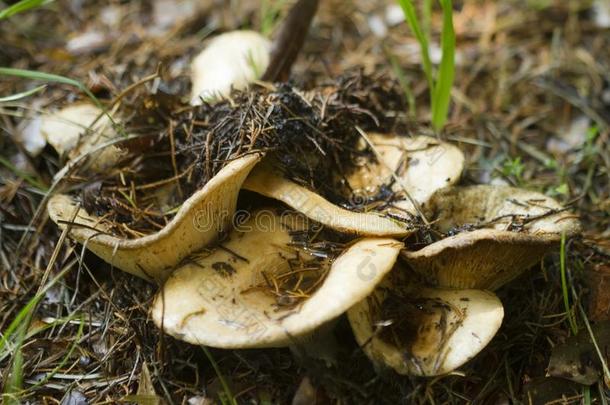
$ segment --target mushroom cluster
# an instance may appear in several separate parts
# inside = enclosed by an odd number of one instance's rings
[[[483,185],[465,187],[457,185],[465,165],[464,155],[457,147],[430,136],[409,137],[392,134],[363,134],[359,149],[375,153],[363,155],[344,180],[355,195],[389,195],[372,210],[338,206],[313,190],[285,177],[279,170],[273,156],[260,152],[250,153],[231,161],[181,205],[175,216],[162,229],[140,238],[126,239],[116,235],[100,216],[88,211],[70,194],[53,195],[48,205],[49,216],[74,239],[114,267],[162,285],[153,302],[152,317],[156,325],[174,337],[195,344],[224,348],[279,347],[291,345],[346,313],[357,341],[372,362],[390,367],[402,374],[429,376],[445,374],[465,364],[488,344],[501,326],[503,305],[493,292],[536,263],[564,234],[573,235],[579,231],[578,220],[552,199],[542,194],[515,188]],[[267,62],[268,42],[256,33],[228,33],[215,38],[194,63],[193,105],[228,95],[232,87],[243,88],[258,77]],[[246,221],[234,221],[239,193],[242,188],[279,202],[249,212]],[[77,141],[82,132],[61,143],[61,154],[85,145],[93,151],[105,132],[91,120],[79,123],[93,133]],[[113,162],[120,150],[108,148],[103,162]],[[200,68],[229,76],[212,80]],[[239,41],[241,48],[223,54],[231,41]],[[324,239],[326,230],[333,232],[334,240]]]

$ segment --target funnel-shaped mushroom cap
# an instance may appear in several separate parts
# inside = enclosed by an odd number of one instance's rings
[[[53,113],[43,116],[41,126],[41,133],[55,149],[59,155],[67,155],[71,158],[94,149],[98,145],[109,141],[117,137],[116,133],[108,116],[102,114],[102,110],[88,102],[71,105]],[[89,159],[90,163],[89,168],[96,172],[100,172],[112,166],[123,156],[123,152],[116,146],[112,145],[94,153]]]
[[[390,366],[399,373],[420,376],[432,376],[445,374],[461,366],[471,359],[489,343],[500,327],[504,314],[502,304],[493,293],[481,290],[460,290],[423,288],[413,285],[407,287],[394,285],[387,277],[373,294],[353,307],[348,312],[348,317],[357,341],[372,361]]]
[[[403,251],[402,255],[416,272],[420,274],[431,285],[460,288],[477,288],[494,290],[516,277],[541,259],[554,244],[560,240],[562,232],[569,236],[579,233],[580,228],[579,221],[556,201],[542,194],[517,188],[481,185],[468,187],[458,187],[441,190],[433,195],[425,207],[425,211],[437,230],[449,236],[416,251]]]
[[[243,185],[244,189],[256,192],[265,196],[279,200],[310,218],[331,228],[349,234],[372,236],[407,236],[415,231],[406,223],[402,223],[373,212],[365,213],[360,213],[347,210],[333,204],[314,192],[289,180],[274,172],[270,165],[263,163],[250,173]]]
[[[154,323],[174,337],[191,343],[223,348],[279,347],[292,344],[302,336],[340,315],[357,302],[370,294],[394,264],[402,244],[392,239],[370,238],[357,241],[331,263],[317,259],[291,243],[290,221],[286,223],[287,216],[265,215],[262,222],[259,213],[231,234],[228,242],[206,255],[195,259],[173,272],[155,299],[152,312]],[[294,285],[279,287],[288,277],[293,277]]]
[[[194,60],[192,64],[192,95],[191,104],[196,105],[201,104],[201,99],[208,101],[228,96],[232,88],[237,89],[243,89],[263,74],[269,63],[269,56],[271,45],[270,41],[259,33],[252,31],[233,31],[218,36],[212,39],[207,46]]]
[[[428,136],[407,137],[395,135],[370,133],[368,136],[379,156],[379,161],[368,160],[346,177],[354,193],[376,194],[382,185],[392,184],[392,191],[396,193],[398,200],[393,205],[400,210],[404,210],[412,214],[416,212],[411,202],[405,194],[404,189],[419,204],[425,203],[432,194],[439,189],[455,184],[459,179],[464,167],[464,155],[457,147]],[[394,172],[400,181],[392,181]]]
[[[228,164],[202,188],[185,201],[171,221],[161,231],[136,239],[122,239],[110,234],[109,225],[103,222],[102,218],[89,214],[83,209],[78,207],[77,200],[67,195],[55,195],[49,200],[48,211],[51,219],[64,229],[68,223],[73,223],[69,236],[85,246],[104,260],[122,270],[147,279],[164,280],[172,269],[183,259],[190,254],[201,249],[215,240],[219,233],[229,229],[235,210],[238,194],[244,179],[259,160],[261,155],[252,154],[236,159]]]

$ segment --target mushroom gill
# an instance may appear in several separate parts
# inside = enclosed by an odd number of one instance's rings
[[[409,264],[429,285],[458,288],[496,289],[515,278],[542,258],[561,238],[562,233],[571,236],[579,232],[580,225],[578,220],[555,200],[540,193],[511,187],[481,185],[466,187],[456,187],[440,190],[433,195],[424,208],[435,229],[446,237],[414,251],[413,245],[400,254]]]

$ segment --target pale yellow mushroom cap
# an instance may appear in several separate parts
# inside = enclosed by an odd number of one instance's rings
[[[58,154],[74,158],[79,155],[90,152],[88,168],[95,172],[100,172],[112,167],[125,155],[116,145],[110,145],[103,149],[92,152],[97,146],[110,141],[118,136],[116,131],[112,128],[112,123],[107,115],[102,115],[102,110],[89,103],[77,103],[63,108],[55,112],[43,115],[40,130],[48,143],[54,147]]]
[[[222,348],[286,347],[323,324],[339,316],[358,301],[369,295],[393,265],[403,244],[392,239],[368,238],[357,241],[326,267],[327,276],[317,280],[319,286],[295,305],[282,306],[274,286],[277,280],[294,271],[301,271],[316,259],[304,251],[291,246],[290,225],[284,216],[266,215],[262,217],[259,212],[230,235],[229,240],[206,255],[195,257],[172,274],[156,297],[153,305],[152,316],[155,324],[174,337],[191,343]],[[293,263],[297,260],[306,266],[295,268]]]
[[[191,68],[192,80],[192,88],[191,105],[201,105],[201,100],[212,101],[228,96],[232,88],[240,90],[244,89],[251,83],[262,75],[268,66],[271,44],[269,40],[259,33],[252,31],[232,31],[213,38],[202,52],[193,60]]]
[[[419,250],[414,250],[414,245],[403,251],[402,255],[410,265],[428,284],[442,287],[496,289],[516,277],[540,260],[560,240],[562,232],[571,237],[580,231],[580,223],[574,215],[564,210],[558,202],[540,193],[511,187],[481,185],[468,187],[455,187],[441,190],[433,195],[424,209],[437,230],[450,235]]]
[[[419,376],[434,376],[448,373],[458,368],[478,354],[491,340],[500,327],[504,313],[501,302],[494,294],[488,291],[426,288],[415,285],[395,284],[391,273],[380,285],[373,294],[353,307],[348,312],[348,317],[357,341],[373,362],[391,367],[398,373]]]
[[[436,190],[458,182],[464,166],[464,156],[458,148],[430,137],[420,136],[413,138],[373,133],[368,135],[376,151],[380,156],[380,161],[369,160],[351,171],[347,176],[347,181],[357,197],[363,194],[371,196],[377,193],[381,186],[392,183],[394,172],[399,179],[391,187],[397,198],[392,207],[381,212],[353,212],[334,205],[319,195],[275,173],[272,166],[263,164],[256,168],[244,183],[244,188],[281,201],[311,218],[327,226],[342,232],[360,235],[393,236],[406,236],[414,232],[409,223],[410,217],[418,212],[405,193],[405,189],[416,203],[422,205]],[[405,220],[397,220],[390,217],[399,217]]]
[[[392,184],[392,191],[396,193],[398,200],[393,204],[396,209],[391,211],[398,216],[403,210],[411,214],[416,214],[416,210],[405,193],[405,189],[417,204],[424,204],[434,192],[440,189],[454,184],[460,179],[464,166],[464,154],[455,146],[428,136],[421,136],[409,137],[392,134],[371,133],[367,135],[380,158],[376,162],[368,159],[350,173],[347,177],[347,181],[356,194],[374,195],[382,185]],[[393,172],[400,181],[393,181]]]
[[[276,174],[274,168],[266,163],[263,163],[252,171],[244,183],[243,188],[280,201],[310,218],[333,229],[350,234],[370,236],[407,236],[415,231],[406,223],[402,223],[383,216],[382,214],[373,212],[362,213],[350,211],[333,204],[316,193],[285,178],[280,174]]]
[[[188,255],[214,242],[220,233],[230,229],[239,191],[244,179],[261,157],[257,154],[251,154],[232,161],[223,168],[203,187],[186,200],[172,219],[162,230],[137,239],[121,239],[109,233],[109,226],[98,217],[87,213],[83,208],[79,208],[76,200],[70,196],[61,194],[51,197],[48,207],[49,217],[63,229],[73,220],[69,236],[83,245],[107,262],[122,270],[149,280],[164,280],[171,271]]]

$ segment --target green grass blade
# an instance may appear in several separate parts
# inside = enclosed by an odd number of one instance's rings
[[[36,295],[22,308],[14,319],[9,325],[3,332],[0,338],[0,353],[4,352],[9,340],[15,332],[19,327],[26,319],[33,310],[42,296],[40,295]]]
[[[578,334],[578,327],[574,318],[573,312],[570,306],[568,290],[567,278],[566,273],[567,272],[566,265],[566,248],[565,250],[566,238],[565,233],[562,233],[561,239],[560,250],[560,263],[561,283],[562,287],[563,299],[567,317],[573,334],[576,335]]]
[[[18,177],[24,180],[32,186],[37,189],[41,191],[47,191],[48,187],[43,184],[43,182],[27,173],[22,171],[17,168],[6,159],[0,155],[0,165],[4,166],[12,172]]]
[[[610,381],[610,368],[608,367],[607,354],[607,349],[604,344],[601,348],[589,321],[586,313],[581,303],[578,298],[578,295],[574,286],[575,285],[571,285],[572,296],[579,310],[583,320],[586,329],[592,343],[594,347],[599,360],[600,361],[603,374],[603,379],[599,382],[603,384],[603,381]]]
[[[35,308],[39,300],[43,298],[45,293],[56,283],[70,270],[72,266],[67,266],[59,272],[52,280],[33,297],[28,302],[19,312],[6,329],[1,333],[0,340],[0,354],[4,352],[8,343],[12,336],[18,328],[21,325],[26,321]]]
[[[99,101],[89,90],[86,86],[79,81],[62,76],[48,73],[28,70],[12,68],[0,67],[0,75],[3,75],[19,77],[48,82],[52,82],[70,85],[76,87],[87,95],[95,104],[99,108],[104,111],[106,110]]]
[[[70,265],[61,270],[53,279],[38,291],[19,312],[15,318],[3,332],[0,338],[0,356],[5,358],[5,355],[12,354],[10,378],[5,382],[4,392],[1,398],[3,403],[11,403],[20,404],[17,393],[21,392],[23,372],[23,355],[21,351],[22,347],[27,335],[33,315],[38,303],[44,296],[47,291],[57,282],[62,279],[67,272],[73,267]],[[11,345],[9,345],[9,340],[14,340]]]
[[[64,367],[72,356],[77,347],[79,342],[83,335],[84,328],[85,322],[82,316],[80,316],[79,329],[78,327],[77,333],[68,351],[62,358],[58,365],[45,375],[46,376],[27,389],[31,390],[35,389],[43,385],[47,382]]]
[[[287,0],[262,0],[261,3],[260,15],[261,21],[260,25],[261,33],[265,36],[269,36],[272,32],[276,24],[282,8],[286,1]]]
[[[584,405],[590,405],[591,403],[590,387],[589,386],[585,386],[582,388],[583,392],[583,401]]]
[[[433,0],[423,0],[422,11],[422,28],[425,35],[429,44],[431,33],[431,20],[432,12]]]
[[[407,100],[409,111],[409,116],[415,117],[416,113],[415,96],[411,90],[410,84],[404,71],[401,67],[396,56],[392,54],[389,50],[386,50],[387,57],[389,58],[393,71],[396,76],[403,91]]]
[[[18,392],[22,391],[23,379],[23,354],[21,350],[25,336],[27,324],[30,322],[20,325],[18,340],[18,346],[12,359],[9,375],[4,387],[3,398],[4,403],[11,404],[20,404]]]
[[[429,85],[431,97],[434,86],[432,71],[432,65],[429,54],[429,49],[428,40],[425,35],[420,26],[418,17],[414,6],[411,0],[397,0],[404,13],[407,22],[410,28],[420,45],[422,58],[423,69]]]
[[[220,398],[222,404],[227,403],[232,405],[236,405],[237,403],[218,365],[214,359],[211,353],[207,347],[201,344],[201,347],[212,366],[216,374],[219,379],[225,395],[227,399]]]
[[[442,53],[442,57],[438,73],[433,92],[432,111],[432,123],[435,130],[440,130],[447,120],[448,110],[451,97],[451,89],[453,84],[455,72],[455,47],[456,41],[452,18],[453,13],[451,0],[441,0],[443,15],[443,25],[441,43]]]
[[[0,10],[0,20],[8,18],[16,14],[24,12],[28,10],[42,6],[52,2],[53,0],[22,0],[10,6]]]
[[[48,86],[46,85],[36,86],[38,87],[19,93],[14,94],[4,97],[0,97],[0,103],[2,103],[16,101],[34,94],[43,90]]]

